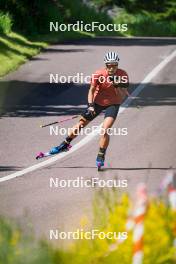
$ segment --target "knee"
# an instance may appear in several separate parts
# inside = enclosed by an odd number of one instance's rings
[[[84,126],[88,124],[90,121],[85,118],[82,116],[81,116],[79,120],[79,122],[80,126]]]
[[[72,129],[72,131],[74,135],[78,135],[81,129],[85,127],[87,124],[87,122],[85,121],[80,120],[79,123],[76,124]]]
[[[79,127],[82,128],[86,126],[89,122],[88,120],[80,119],[79,123]]]

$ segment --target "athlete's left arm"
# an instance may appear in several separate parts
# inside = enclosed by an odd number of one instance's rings
[[[120,91],[123,98],[123,100],[126,96],[130,96],[128,91],[129,83],[129,79],[128,75],[124,70],[124,75],[122,76],[122,80],[118,83],[118,87]]]

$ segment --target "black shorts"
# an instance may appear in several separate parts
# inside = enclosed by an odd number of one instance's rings
[[[85,112],[83,112],[82,117],[87,120],[90,121],[91,121],[96,117],[104,110],[105,110],[105,117],[104,115],[105,119],[107,117],[111,117],[115,119],[116,119],[117,115],[119,110],[120,104],[115,104],[107,106],[103,106],[96,104],[94,105],[95,113],[95,114],[90,113],[87,108]]]

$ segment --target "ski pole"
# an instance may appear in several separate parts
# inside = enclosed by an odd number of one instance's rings
[[[76,116],[73,116],[70,118],[65,119],[58,121],[53,122],[48,124],[42,125],[40,125],[41,128],[45,127],[56,124],[60,123],[74,119],[80,116],[78,115],[74,115]]]
[[[69,118],[58,121],[57,121],[43,125],[40,125],[41,128],[56,124],[66,122],[64,121],[68,121],[76,118],[82,116],[80,115],[76,115],[74,116],[73,116]],[[103,113],[100,113],[101,116]]]

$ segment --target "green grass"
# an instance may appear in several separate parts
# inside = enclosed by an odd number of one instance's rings
[[[0,35],[0,62],[1,60],[0,67],[0,77],[4,76],[4,75],[13,70],[17,69],[21,64],[25,62],[30,58],[38,53],[43,48],[47,46],[47,44],[43,42],[32,42],[28,40],[24,37],[16,33],[10,33],[6,35]]]
[[[5,35],[5,34],[0,35],[0,62],[1,60],[0,67],[0,77],[2,77],[11,71],[13,71],[17,69],[20,65],[24,63],[32,57],[39,53],[42,49],[47,47],[49,44],[53,43],[57,43],[64,40],[69,39],[77,39],[86,37],[93,37],[93,34],[90,34],[78,32],[77,33],[73,32],[67,32],[61,35],[56,34],[40,35],[33,37],[30,38],[30,40],[23,36],[19,34],[12,32],[10,33]]]
[[[30,20],[30,23],[25,22],[24,18],[26,18],[26,12],[28,12],[27,4],[24,3],[24,13],[20,21],[18,14],[19,5],[14,6],[15,11],[10,14],[4,10],[4,13],[0,12],[0,77],[2,77],[11,71],[15,70],[29,59],[39,53],[44,48],[53,43],[58,43],[64,40],[70,40],[84,38],[89,38],[97,36],[158,36],[165,37],[169,36],[171,37],[176,36],[176,22],[171,20],[167,21],[167,16],[165,17],[161,14],[154,14],[141,10],[141,13],[134,14],[130,14],[125,11],[123,11],[116,17],[112,20],[104,12],[97,12],[94,8],[85,6],[80,0],[68,1],[70,0],[61,0],[59,5],[57,1],[51,2],[45,0],[46,3],[45,10],[40,9],[40,19],[36,16]],[[128,24],[128,31],[124,32],[100,32],[96,31],[91,33],[81,32],[58,32],[54,33],[49,32],[49,21],[59,21],[59,23],[74,23],[79,20],[80,21],[84,21],[84,24],[96,21],[106,24],[111,23],[123,24]],[[24,32],[20,31],[17,26],[19,24],[23,25]],[[22,33],[11,32],[12,28],[15,28]],[[16,19],[20,22],[16,24]],[[47,9],[47,15],[45,12]],[[24,22],[28,24],[23,24]]]
[[[36,4],[35,8],[36,14],[32,17],[27,16],[32,7],[26,2],[20,1],[18,6],[17,1],[8,1],[6,9],[3,10],[4,13],[0,13],[0,62],[1,60],[0,69],[0,77],[1,77],[16,69],[30,58],[40,52],[42,48],[47,47],[47,45],[60,42],[64,40],[71,39],[69,40],[92,37],[98,35],[107,35],[107,32],[94,32],[90,33],[82,32],[58,32],[54,33],[49,32],[49,21],[57,21],[60,23],[74,23],[79,20],[85,23],[89,23],[93,21],[97,21],[104,24],[112,23],[112,20],[104,12],[98,12],[93,8],[88,7],[79,0],[69,1],[70,0],[52,1],[44,0],[43,6],[40,1]],[[10,31],[12,30],[20,32],[18,34]],[[113,35],[110,31],[108,35]],[[19,15],[21,12],[21,18]]]

